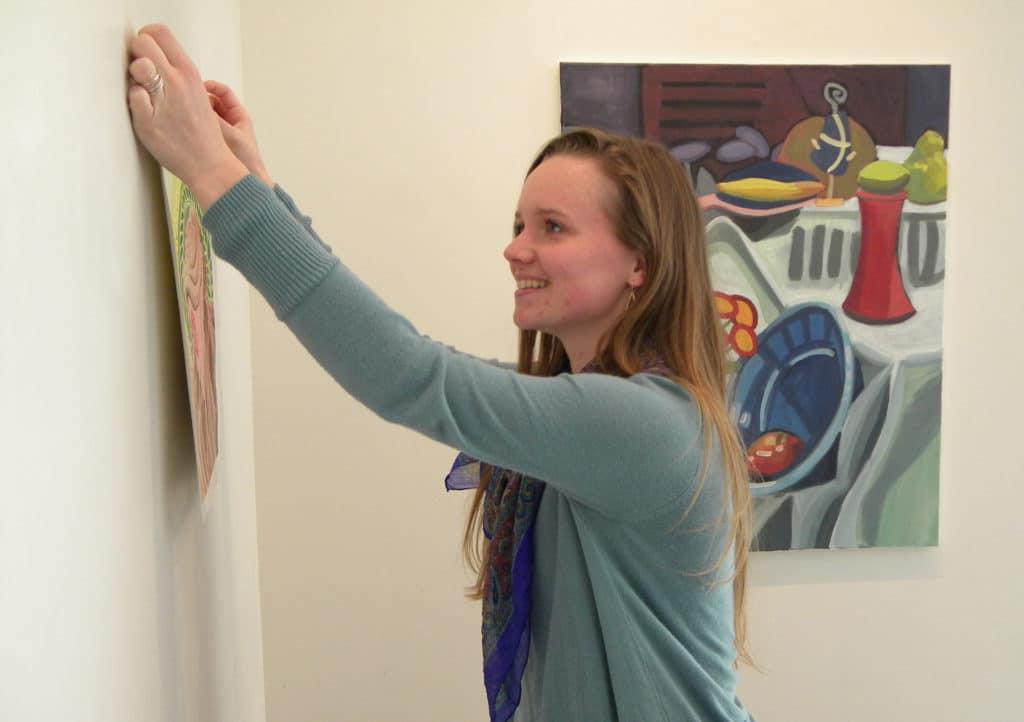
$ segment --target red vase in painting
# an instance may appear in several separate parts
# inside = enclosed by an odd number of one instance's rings
[[[906,192],[885,195],[859,190],[857,194],[861,219],[861,238],[859,259],[850,290],[842,306],[847,315],[858,321],[873,324],[890,324],[902,321],[917,313],[905,290],[899,266],[898,245],[902,207],[907,196]]]

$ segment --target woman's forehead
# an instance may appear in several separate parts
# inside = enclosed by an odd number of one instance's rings
[[[555,155],[543,161],[524,181],[517,212],[524,215],[548,211],[557,211],[569,215],[580,215],[597,214],[604,215],[615,192],[615,186],[607,177],[596,159],[587,157],[566,155]]]

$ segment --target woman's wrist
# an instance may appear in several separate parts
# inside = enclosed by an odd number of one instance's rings
[[[275,187],[275,183],[265,167],[261,162],[251,167],[250,171],[260,179],[266,185],[271,188]]]
[[[203,211],[207,210],[223,195],[241,180],[250,174],[249,168],[232,154],[228,153],[223,158],[203,172],[187,182]]]

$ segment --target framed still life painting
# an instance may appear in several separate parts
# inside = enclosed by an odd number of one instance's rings
[[[707,249],[718,308],[732,361],[729,408],[747,449],[754,506],[755,550],[937,545],[942,371],[942,325],[946,237],[949,65],[666,65],[566,63],[561,66],[561,129],[588,126],[654,139],[667,146],[689,176],[704,212]]]

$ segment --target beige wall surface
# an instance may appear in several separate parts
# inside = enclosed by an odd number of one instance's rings
[[[1015,458],[1021,390],[1012,380],[1024,345],[1014,323],[1021,310],[1018,178],[1022,154],[1019,33],[1024,14],[1015,2],[865,2],[836,6],[797,2],[684,3],[655,0],[608,4],[568,1],[396,3],[243,0],[245,87],[272,173],[291,191],[341,258],[425,333],[479,355],[513,356],[512,285],[500,251],[507,241],[520,181],[532,152],[559,128],[559,61],[662,62],[947,63],[953,64],[946,308],[940,547],[922,550],[881,549],[756,555],[749,612],[754,651],[764,672],[744,670],[740,695],[760,721],[930,720],[1019,720],[1014,674],[1024,642],[1016,530],[1024,495]],[[441,481],[453,452],[375,418],[339,390],[256,299],[253,324],[257,482],[268,716],[271,720],[482,720],[478,607],[460,598],[467,580],[458,551],[466,499],[442,492]]]
[[[2,143],[0,243],[0,490],[0,719],[12,722],[200,722],[265,720],[256,548],[249,295],[239,278],[219,271],[216,303],[222,431],[221,455],[206,514],[200,508],[166,218],[157,168],[133,138],[126,102],[127,40],[137,27],[159,19],[172,25],[205,66],[230,80],[240,80],[240,10],[235,0],[53,2],[4,3],[0,33],[0,136]]]

